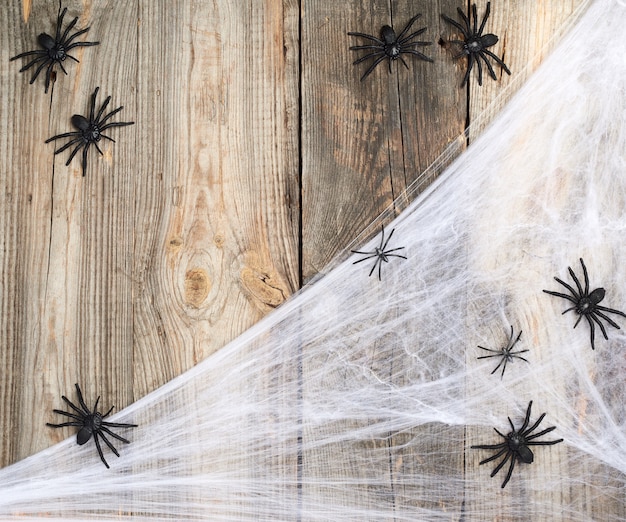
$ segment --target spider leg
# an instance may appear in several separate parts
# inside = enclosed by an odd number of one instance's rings
[[[566,299],[574,303],[578,303],[580,299],[580,297],[575,298],[575,297],[558,292],[546,290],[543,290],[543,292],[552,295]],[[571,307],[573,308],[568,309],[568,311],[574,308],[576,307]]]
[[[479,86],[482,86],[482,67],[481,62],[479,58],[480,54],[478,52],[478,57],[474,56],[473,57],[475,60],[477,66],[478,72],[478,82]]]
[[[79,143],[73,150],[67,160],[65,165],[68,166],[78,151],[83,147],[87,147],[89,145],[84,143]]]
[[[72,418],[78,421],[82,421],[82,420],[84,416],[80,416],[72,413],[56,409],[53,409],[53,412],[59,414]]]
[[[103,426],[112,427],[122,428],[129,427],[138,427],[138,425],[134,424],[124,423],[104,422],[102,424]]]
[[[58,43],[60,40],[61,29],[62,25],[63,19],[67,11],[67,8],[64,8],[62,12],[59,15],[58,13],[56,31],[55,35],[55,39]]]
[[[506,359],[507,358],[503,357],[498,364],[490,374],[494,374],[499,368],[504,362],[503,372],[502,370],[502,377],[506,366]]]
[[[385,242],[385,235],[384,228],[385,227],[381,226],[381,241],[379,247],[380,251],[385,251],[388,244],[395,231],[395,228],[391,230],[391,231]]]
[[[90,143],[87,143],[83,151],[82,158],[82,164],[81,162],[82,168],[82,177],[85,177],[87,168],[87,153]]]
[[[132,125],[135,123],[133,122],[112,122],[103,126],[99,125],[99,128],[101,132],[109,128],[116,127],[121,127],[125,126]],[[106,138],[110,139],[112,139],[107,136],[100,134]]]
[[[482,20],[480,27],[478,31],[478,35],[482,35],[486,22],[490,14],[490,2],[487,2],[485,13]],[[476,25],[476,12],[475,3],[474,6],[474,18],[475,16],[474,22]]]
[[[591,313],[587,315],[589,321],[591,325],[591,320],[595,322],[599,325],[603,335],[606,340],[608,340],[608,336],[606,330],[604,326],[596,316],[595,318],[595,313]]]
[[[407,70],[409,69],[409,68],[404,59],[400,56],[398,56],[398,57],[402,63],[403,63]],[[391,69],[391,59],[389,62],[389,66]],[[404,51],[402,52],[406,53],[409,51]],[[418,54],[420,54],[419,52]]]
[[[409,30],[416,20],[421,17],[421,14],[418,14],[411,18],[405,27],[400,33],[397,37],[396,40],[397,42],[401,42],[402,38]],[[423,30],[419,30],[422,31],[423,33]],[[425,27],[424,30],[426,29]]]
[[[497,55],[490,51],[483,48],[483,52],[488,55],[496,61],[503,69],[507,74],[511,75],[511,72],[503,61]],[[492,71],[491,65],[489,65],[489,66]]]
[[[492,471],[490,475],[492,477],[494,477],[500,470],[513,454],[513,461],[515,460],[515,456],[514,456],[512,451],[507,447],[506,450],[506,454],[505,456],[502,460]]]
[[[452,25],[458,29],[463,35],[466,39],[469,38],[469,34],[466,29],[462,26],[456,21],[449,17],[444,14],[441,15],[444,20]],[[464,13],[463,16],[465,17]]]
[[[84,423],[80,422],[64,422],[66,423],[54,424],[50,423],[46,423],[46,425],[50,427],[59,428],[69,426],[82,427]]]
[[[575,323],[573,328],[576,328],[580,321],[583,316],[583,314],[579,314],[578,318]],[[575,306],[564,311],[562,315],[567,312],[575,308]]]
[[[50,62],[49,60],[45,60],[39,65],[33,74],[29,83],[33,84],[36,79],[41,71],[45,66],[49,64],[51,65],[55,62]]]
[[[80,61],[73,56],[69,54],[66,53],[66,57],[71,59],[75,61],[76,63],[80,63]],[[61,65],[61,62],[59,62],[59,65]],[[64,72],[66,71],[63,68]]]
[[[9,61],[13,61],[26,56],[37,55],[47,56],[47,50],[38,49],[21,53],[9,59]],[[23,68],[19,71],[22,72]]]
[[[424,33],[427,29],[427,27],[424,27],[406,37],[401,39],[402,34],[398,36],[397,40],[400,45],[410,45],[415,44],[430,45],[432,42],[410,42],[410,40]]]
[[[97,124],[104,123],[107,119],[111,117],[116,113],[120,111],[123,107],[120,107],[116,109],[110,113],[101,121],[100,119],[111,99],[111,98],[110,94],[105,100],[101,106],[100,108],[94,121]]]
[[[75,411],[80,415],[83,416],[86,414],[89,414],[89,410],[84,410],[84,411],[80,409],[66,397],[62,396],[61,398]]]
[[[526,414],[525,419],[521,427],[518,431],[520,433],[524,433],[529,423],[530,419],[532,405],[533,401],[531,400],[528,405]],[[530,431],[536,427],[541,421],[545,415],[545,413],[544,413],[535,424]]]
[[[433,62],[434,60],[427,56],[415,50],[407,49],[402,52],[404,53],[413,54],[417,56],[423,60],[430,62]]]
[[[60,153],[62,152],[72,145],[78,142],[82,141],[82,137],[78,137],[78,138],[73,139],[58,149],[54,151],[55,155]]]
[[[360,81],[364,81],[366,77],[370,74],[379,63],[387,57],[384,53],[383,56],[379,57],[367,70],[361,78]]]
[[[97,150],[100,154],[101,155],[103,155],[103,153],[99,146],[98,146],[97,142],[93,142],[93,144]],[[114,141],[113,139],[112,141]]]
[[[377,256],[378,255],[377,253],[367,252],[356,251],[352,251],[353,253],[362,254],[371,254],[366,257],[353,262],[353,264],[357,264]]]
[[[388,257],[396,257],[400,258],[407,259],[407,257],[402,255],[396,254],[390,254],[387,252],[385,252],[385,256]]]
[[[375,42],[384,47],[385,43],[385,42],[371,35],[363,34],[365,33],[353,32],[348,32],[347,34],[351,36],[353,36],[362,37]]]
[[[94,113],[95,109],[96,99],[99,89],[99,87],[96,87],[93,94],[92,93],[92,97],[90,105],[90,112],[89,121],[91,122],[95,121],[94,118]]]
[[[509,451],[508,447],[504,447],[497,453],[479,462],[479,465],[481,465],[492,461],[497,459]],[[472,446],[472,448],[474,448],[483,449],[476,446]]]
[[[352,46],[348,49],[351,50],[361,50],[374,49],[379,50],[383,52],[380,45],[359,45],[357,46]]]
[[[592,350],[595,350],[595,342],[594,344],[595,336],[595,328],[594,324],[592,320],[589,316],[586,316],[589,324],[590,326],[590,340],[592,348]]]
[[[512,458],[510,466],[504,481],[503,482],[500,488],[504,488],[510,479],[515,465],[516,459],[515,455],[513,455]]]
[[[130,441],[123,437],[115,433],[106,427],[106,426],[102,425],[101,427],[102,431],[106,432],[108,434],[118,440],[125,443],[130,444]],[[102,434],[104,440],[106,440],[106,438]]]
[[[38,62],[42,61],[43,60],[44,65],[42,66],[43,68],[50,58],[46,55],[44,55],[34,59],[29,62],[19,70],[19,72],[23,72],[27,70]]]
[[[78,21],[78,17],[75,17],[68,25],[64,32],[59,41],[57,32],[57,41],[63,42],[64,44],[67,43],[66,38],[70,31],[76,24]],[[77,33],[71,37],[69,41],[77,35],[82,34],[86,30],[82,30]]]
[[[110,468],[103,454],[101,446],[98,437],[102,435],[100,434],[96,431],[95,433],[94,431],[94,439],[97,450],[101,460],[105,465],[108,468]]]
[[[477,11],[476,4],[471,5],[471,13],[473,17],[473,25],[472,30],[474,35],[478,35],[481,34],[477,32]]]
[[[568,271],[570,275],[574,281],[578,290],[578,294],[581,296],[589,294],[588,293],[588,285],[586,281],[586,288],[584,292],[583,291],[582,287],[579,280],[575,274],[571,267],[568,267]],[[560,283],[565,285],[566,284],[561,281],[559,281]],[[571,291],[571,286],[567,288]],[[583,272],[586,273],[586,271]]]
[[[372,57],[378,56],[382,55],[382,59],[386,57],[384,51],[378,51],[380,52],[376,52],[370,53],[354,61],[353,64],[354,65],[358,64]]]
[[[487,51],[483,50],[483,52],[478,53],[479,58],[481,58],[485,63],[487,67],[490,76],[495,80],[497,80],[497,77],[495,72],[491,64],[490,63],[484,55]]]
[[[506,448],[508,443],[504,442],[499,444],[491,445],[472,445],[471,448],[474,449],[497,449]],[[490,459],[493,460],[493,458]],[[496,458],[498,457],[493,457]]]
[[[501,355],[501,351],[499,350],[490,349],[485,347],[479,346],[477,346],[477,347],[486,351],[493,352],[493,355],[487,355],[478,357],[477,359],[481,359],[495,357],[499,355]]]
[[[85,412],[90,413],[90,411],[85,402],[83,397],[82,392],[78,384],[79,383],[75,383],[75,387],[77,392],[78,400],[79,398],[79,403],[84,410]],[[65,12],[66,8],[64,11]]]
[[[614,313],[626,318],[626,314],[620,311],[609,308],[596,305],[594,314],[595,313],[609,322],[613,326],[617,328],[619,328],[610,318],[603,313],[600,312],[603,312]]]
[[[585,282],[585,291],[584,295],[587,295],[589,291],[589,284],[588,273],[586,267],[582,258],[579,258],[583,270],[583,274]],[[574,279],[576,280],[577,284],[578,282],[574,275]],[[573,276],[573,274],[570,268],[570,272]],[[577,286],[580,288],[580,285]]]
[[[461,86],[462,87],[467,83],[469,79],[470,73],[472,69],[474,61],[474,58],[472,54],[467,54],[468,60],[468,65],[467,70],[462,81]]]
[[[461,18],[465,24],[466,28],[466,32],[464,32],[464,35],[468,37],[472,34],[472,29],[471,27],[469,18],[468,18],[460,7],[457,7],[457,11]]]
[[[375,269],[380,263],[381,265],[381,261],[380,257],[378,258],[377,258],[368,276],[368,277],[372,277],[371,276]],[[380,273],[380,268],[379,270],[379,275]]]
[[[48,91],[51,79],[51,74],[53,70],[54,65],[55,61],[51,61],[47,69],[46,74],[45,89],[45,93],[49,92]]]
[[[66,70],[63,66],[62,62],[59,61],[58,63],[61,69],[64,73],[66,75],[68,74]]]
[[[524,436],[528,442],[532,440],[548,433],[551,432],[556,429],[556,425],[545,429],[540,432],[537,433],[532,435],[528,435],[530,434],[532,430],[527,430],[527,431],[524,435]],[[535,445],[540,445],[544,443],[540,441],[532,443]],[[543,415],[541,418],[543,419]]]
[[[101,43],[99,42],[75,42],[70,45],[66,45],[66,53],[73,48],[77,47],[88,46],[93,46],[98,45]],[[70,42],[74,37],[78,35],[80,33],[77,33],[71,37]]]
[[[546,414],[544,412],[538,419],[530,428],[526,429],[526,428],[528,424],[529,417],[528,412],[530,411],[530,407],[527,412],[527,416],[523,426],[520,428],[519,433],[520,433],[524,436],[525,436],[531,433],[541,423],[544,418]]]

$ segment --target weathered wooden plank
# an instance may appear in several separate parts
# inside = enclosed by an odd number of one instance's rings
[[[137,393],[142,394],[177,375],[231,340],[284,300],[299,286],[297,243],[299,219],[292,206],[298,203],[297,7],[293,2],[250,2],[233,9],[230,2],[191,1],[184,4],[141,3],[139,38],[139,109],[142,119],[139,141],[142,151],[136,180],[142,191],[136,209],[138,235],[135,244],[133,276],[136,282],[135,376]]]
[[[462,2],[446,1],[430,2],[418,10],[401,2],[374,1],[332,5],[325,2],[306,2],[303,17],[302,52],[303,56],[302,125],[303,146],[302,163],[303,181],[303,270],[305,281],[313,276],[354,237],[381,212],[441,153],[445,146],[462,132],[465,121],[465,97],[456,87],[452,74],[446,64],[447,58],[437,43],[441,29],[440,12],[454,9]],[[366,39],[346,35],[349,31],[366,33],[380,38],[381,25],[392,24],[398,34],[420,10],[422,15],[415,23],[415,29],[428,28],[418,39],[434,44],[420,49],[435,61],[430,63],[406,54],[408,70],[396,60],[389,75],[387,62],[382,63],[363,81],[359,81],[372,60],[353,66],[352,62],[368,51],[349,51],[350,46],[367,44]]]
[[[460,90],[448,56],[438,42],[444,28],[440,13],[455,10],[463,2],[448,1],[427,3],[418,9],[403,2],[366,2],[335,4],[307,1],[302,22],[302,101],[303,271],[305,280],[313,276],[398,197],[463,131],[466,118],[466,94]],[[337,505],[368,507],[384,510],[388,504],[401,511],[424,498],[423,492],[407,491],[393,480],[400,470],[408,470],[419,457],[406,441],[423,437],[431,427],[427,426],[400,434],[388,433],[375,440],[362,443],[351,441],[304,452],[302,467],[304,520],[314,510],[324,508],[313,503],[327,495]],[[386,62],[381,63],[364,81],[359,81],[372,60],[353,66],[352,62],[368,51],[350,51],[349,46],[369,44],[365,39],[346,35],[348,31],[364,33],[379,37],[382,24],[392,25],[398,35],[414,15],[422,13],[411,32],[428,27],[418,40],[433,42],[420,50],[433,59],[431,63],[406,55],[408,70],[398,61],[393,63],[391,75]],[[371,355],[371,364],[385,374],[387,350],[380,346],[364,347]],[[303,393],[305,402],[316,389],[308,384],[307,375],[319,361],[309,362],[306,352],[303,370]],[[462,474],[462,454],[450,458],[446,465]],[[362,428],[355,420],[340,426],[329,426],[329,432]],[[369,485],[373,462],[381,466],[376,485]],[[340,371],[332,385],[340,389],[350,384],[339,382],[343,378],[351,378]],[[370,455],[369,467],[354,459],[354,455]],[[332,488],[335,482],[342,485],[345,481],[355,485],[352,489]],[[303,445],[319,434],[304,432]],[[403,375],[402,369],[394,368],[394,376]],[[430,499],[434,504],[441,504],[441,499]]]
[[[570,0],[559,2],[552,2],[548,0],[491,0],[491,13],[486,25],[484,33],[492,33],[498,35],[500,40],[491,50],[506,63],[512,74],[508,75],[498,66],[493,66],[499,81],[494,81],[485,74],[482,87],[478,86],[476,75],[473,71],[469,90],[470,110],[468,120],[472,126],[469,139],[475,138],[496,114],[498,110],[523,83],[526,78],[535,70],[559,39],[563,29],[574,20],[578,11],[584,4],[586,0]],[[478,18],[482,20],[487,2],[479,2],[477,6]],[[466,59],[459,60],[458,68],[465,71]],[[494,112],[490,107],[493,102],[497,104]]]

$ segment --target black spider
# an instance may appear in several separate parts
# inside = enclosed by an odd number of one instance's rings
[[[447,16],[442,14],[443,19],[454,26],[463,34],[464,40],[450,40],[450,43],[457,44],[462,46],[462,51],[453,58],[457,59],[467,54],[468,60],[468,67],[461,85],[462,88],[467,82],[474,63],[476,63],[478,68],[478,84],[482,86],[482,67],[480,59],[484,61],[491,77],[495,80],[498,80],[492,66],[487,59],[487,55],[497,62],[507,74],[511,74],[510,70],[499,57],[487,49],[498,43],[498,36],[491,34],[482,34],[486,22],[490,13],[490,2],[487,2],[486,10],[479,29],[477,26],[477,13],[476,4],[472,4],[473,25],[468,18],[460,8],[457,8],[458,12],[464,23],[464,26]]]
[[[80,61],[68,53],[70,50],[77,47],[91,46],[98,45],[100,42],[73,42],[74,39],[87,32],[90,28],[88,27],[79,31],[68,37],[69,32],[77,23],[78,17],[73,19],[61,35],[63,19],[68,8],[64,8],[57,19],[56,33],[54,38],[46,33],[41,33],[38,37],[38,42],[42,49],[25,52],[10,58],[11,61],[27,56],[37,56],[18,71],[20,72],[25,71],[37,64],[39,64],[30,81],[30,84],[34,83],[40,72],[47,66],[45,88],[45,92],[48,92],[51,76],[55,63],[58,63],[62,71],[67,74],[62,62],[69,58],[78,63]]]
[[[511,477],[516,461],[529,464],[533,462],[534,456],[529,446],[548,445],[553,445],[564,441],[561,439],[550,441],[535,441],[535,439],[552,431],[557,428],[555,426],[545,429],[538,433],[530,434],[539,426],[546,414],[544,412],[532,426],[528,428],[531,413],[532,401],[530,401],[527,410],[524,422],[518,431],[516,430],[510,418],[508,420],[512,430],[506,435],[502,434],[498,429],[494,428],[497,434],[506,440],[498,444],[488,445],[475,445],[470,448],[483,449],[499,450],[496,454],[483,460],[479,464],[481,465],[497,459],[504,455],[504,457],[501,461],[491,473],[491,477],[495,476],[509,459],[511,460],[507,474],[500,488],[505,487]]]
[[[556,277],[553,278],[565,287],[573,295],[569,295],[553,291],[543,290],[543,292],[572,301],[575,305],[563,311],[563,314],[574,309],[579,315],[573,328],[577,326],[583,316],[586,318],[590,326],[591,348],[595,349],[594,341],[595,333],[595,329],[594,322],[598,324],[602,332],[605,339],[608,340],[608,336],[604,327],[599,318],[603,319],[615,328],[620,329],[620,326],[605,314],[608,313],[613,313],[626,318],[626,313],[613,309],[598,305],[605,297],[605,288],[597,288],[590,293],[589,290],[589,282],[587,270],[582,258],[579,259],[582,266],[585,284],[584,290],[572,269],[568,266],[568,270],[577,287],[577,292],[573,287]]]
[[[502,367],[501,379],[502,379],[508,362],[513,362],[514,358],[517,358],[527,362],[529,361],[518,354],[524,353],[530,351],[527,349],[521,350],[513,353],[512,350],[516,344],[520,339],[522,333],[521,329],[515,341],[513,340],[514,334],[513,326],[511,324],[511,333],[508,342],[506,346],[498,350],[491,349],[480,346],[478,348],[493,353],[490,355],[481,356],[476,359],[482,359],[494,357],[501,357],[501,360],[491,373],[492,374],[496,372],[501,365]]]
[[[389,262],[389,257],[397,257],[407,259],[406,257],[401,255],[391,253],[405,248],[404,247],[400,247],[387,250],[386,248],[395,230],[393,229],[385,241],[385,236],[384,227],[381,226],[381,230],[382,234],[380,244],[374,251],[367,252],[352,250],[353,253],[365,255],[367,256],[352,263],[356,264],[375,257],[376,259],[369,274],[370,277],[378,265],[378,274],[379,282],[381,279],[381,268],[383,262]]]
[[[71,123],[78,131],[70,132],[54,136],[46,140],[45,143],[62,138],[71,137],[72,139],[61,147],[54,151],[54,154],[61,153],[72,145],[77,144],[71,153],[65,165],[68,165],[79,150],[83,147],[82,162],[82,175],[85,176],[87,165],[87,153],[91,144],[93,144],[102,156],[103,151],[99,148],[98,143],[102,137],[113,142],[116,141],[102,132],[109,128],[131,125],[135,122],[114,122],[106,123],[110,118],[123,109],[122,105],[103,117],[102,116],[112,96],[107,97],[97,113],[94,117],[96,99],[99,88],[97,86],[92,96],[89,118],[79,115],[73,115],[71,119]]]
[[[62,398],[74,411],[75,413],[54,409],[53,412],[69,417],[75,420],[59,424],[46,423],[47,426],[58,428],[68,426],[75,426],[80,428],[77,435],[77,443],[80,445],[87,443],[93,435],[97,450],[102,461],[108,469],[110,467],[104,457],[99,440],[99,436],[117,457],[121,456],[116,449],[106,436],[105,433],[124,443],[130,443],[130,441],[111,431],[109,428],[123,428],[138,427],[134,424],[106,422],[104,419],[110,415],[114,407],[112,406],[105,415],[96,410],[100,397],[97,399],[91,412],[84,401],[79,385],[75,384],[79,402],[80,408],[75,405],[63,395]]]
[[[352,46],[349,50],[371,50],[371,52],[353,62],[353,65],[358,64],[370,58],[376,58],[360,79],[362,81],[368,76],[379,63],[385,59],[389,59],[389,72],[391,73],[391,62],[399,59],[408,69],[408,66],[400,54],[413,54],[426,61],[433,62],[433,60],[412,47],[428,46],[433,42],[415,41],[410,41],[414,38],[422,34],[428,28],[422,28],[408,36],[404,36],[413,24],[422,14],[418,14],[411,19],[399,35],[396,36],[394,29],[388,25],[384,25],[381,29],[381,37],[380,39],[373,36],[357,32],[349,32],[347,35],[361,37],[369,40],[375,43],[368,45]]]

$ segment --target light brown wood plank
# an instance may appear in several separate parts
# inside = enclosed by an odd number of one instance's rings
[[[143,394],[184,371],[230,341],[287,298],[299,285],[297,245],[299,217],[290,205],[298,203],[297,7],[294,3],[252,2],[235,7],[229,2],[194,1],[183,5],[141,3],[139,34],[140,108],[142,123],[139,140],[142,149],[137,182],[142,192],[136,208],[137,230],[133,271],[136,284],[135,376],[137,393]]]

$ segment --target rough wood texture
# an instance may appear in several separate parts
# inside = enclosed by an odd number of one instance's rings
[[[151,0],[68,1],[66,22],[79,15],[78,27],[92,26],[87,38],[102,44],[75,52],[81,63],[68,63],[69,76],[59,74],[50,94],[44,94],[43,77],[29,85],[30,73],[18,74],[22,61],[8,62],[11,56],[36,47],[36,34],[53,31],[58,7],[44,0],[12,1],[0,13],[0,120],[6,132],[0,134],[0,230],[1,238],[0,363],[4,369],[0,385],[0,467],[21,459],[70,434],[44,427],[60,397],[80,382],[86,396],[123,407],[174,377],[229,342],[312,278],[427,168],[452,142],[458,145],[461,132],[513,80],[507,76],[478,88],[473,75],[468,92],[459,88],[466,63],[452,61],[450,49],[437,43],[453,34],[439,14],[456,15],[456,7],[467,7],[465,0],[436,0],[409,6],[407,2],[372,0],[338,3],[319,0],[213,1],[155,2]],[[515,75],[544,45],[582,1],[494,0],[488,30],[502,36],[497,48]],[[92,151],[87,177],[81,177],[79,157],[66,167],[67,152],[55,157],[46,137],[71,130],[70,115],[87,111],[91,92],[100,85],[99,103],[111,94],[111,107],[125,105],[117,120],[137,123],[111,132],[117,143],[103,143],[103,157]],[[363,40],[346,35],[349,30],[378,35],[382,24],[392,24],[399,32],[416,13],[423,13],[414,28],[429,27],[420,39],[434,42],[422,50],[435,60],[434,64],[407,57],[408,70],[396,61],[390,75],[384,62],[363,82],[358,81],[368,64],[351,65],[362,53],[348,50]]]

